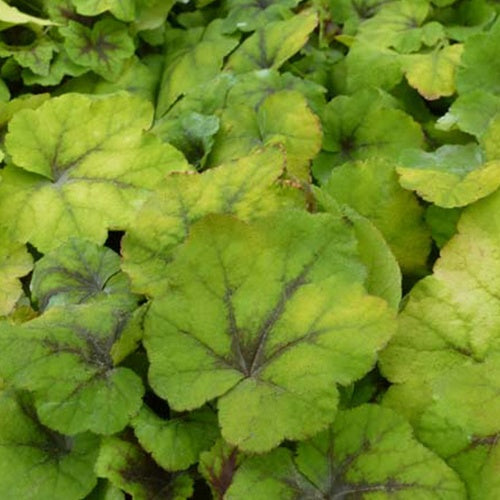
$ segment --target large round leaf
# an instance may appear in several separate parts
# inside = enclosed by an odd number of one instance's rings
[[[336,382],[347,384],[360,377],[374,365],[376,353],[392,334],[393,320],[385,301],[367,295],[363,288],[365,270],[357,254],[357,241],[349,220],[324,214],[314,215],[292,211],[269,217],[251,226],[228,216],[208,216],[193,226],[188,242],[179,249],[169,272],[171,288],[165,296],[154,300],[146,321],[145,344],[151,362],[150,384],[176,411],[198,408],[207,401],[218,397],[219,419],[225,439],[246,451],[268,451],[285,438],[298,439],[310,436],[330,423],[334,417],[337,404]]]

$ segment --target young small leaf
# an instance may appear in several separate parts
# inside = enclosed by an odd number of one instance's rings
[[[138,415],[133,419],[132,424],[135,434],[143,448],[150,453],[158,464],[169,471],[176,471],[186,469],[198,461],[200,453],[208,449],[212,446],[219,434],[216,415],[210,408],[205,408],[183,415],[174,416],[167,420],[162,420],[144,405]]]

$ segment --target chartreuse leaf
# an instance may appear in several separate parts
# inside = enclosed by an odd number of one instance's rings
[[[98,21],[90,28],[71,20],[68,25],[59,29],[65,39],[64,46],[69,57],[74,63],[89,69],[106,79],[115,80],[120,74],[124,67],[127,60],[134,54],[135,48],[133,40],[129,34],[126,25],[112,19],[103,19]]]
[[[44,103],[36,110],[22,110],[11,120],[6,140],[7,150],[15,164],[3,170],[3,180],[0,186],[0,215],[16,238],[33,243],[42,253],[55,248],[70,236],[80,236],[102,244],[106,238],[108,228],[125,228],[150,192],[169,171],[187,169],[188,165],[180,153],[172,147],[143,132],[151,123],[153,111],[149,103],[136,97],[120,94],[98,98],[74,94],[67,94]]]
[[[89,433],[68,437],[48,428],[39,421],[29,395],[23,392],[16,392],[9,390],[0,390],[0,419],[2,423],[0,427],[0,467],[1,473],[0,496],[5,499],[52,500],[68,498],[83,498],[91,491],[97,481],[94,471],[94,464],[97,457],[99,441],[97,437]]]
[[[406,55],[403,59],[403,66],[408,83],[413,87],[427,100],[434,100],[446,96],[450,96],[454,94],[456,90],[455,85],[455,78],[456,70],[459,64],[464,45],[459,44],[455,44],[440,48],[438,47],[431,52],[422,54],[416,54]]]
[[[213,445],[219,434],[216,414],[208,408],[203,408],[183,415],[175,416],[167,421],[161,418],[144,405],[140,412],[132,421],[135,434],[143,448],[150,453],[156,462],[168,471],[176,471],[186,469],[198,461],[200,453],[208,449]]]
[[[211,399],[218,397],[219,420],[223,437],[243,450],[261,452],[271,449],[284,439],[303,439],[322,429],[332,421],[337,404],[337,391],[334,382],[348,383],[360,377],[372,367],[376,353],[392,334],[393,320],[384,300],[367,295],[362,286],[366,274],[357,253],[357,241],[349,223],[342,218],[324,214],[311,215],[302,211],[284,211],[250,225],[229,216],[213,215],[200,220],[191,230],[190,238],[178,251],[169,271],[171,288],[163,297],[154,300],[146,320],[144,341],[151,364],[149,378],[153,389],[177,411],[198,408]],[[197,315],[190,313],[194,299],[197,305]]]
[[[2,283],[0,291],[0,316],[8,315],[12,310],[16,302],[20,297],[22,293],[22,287],[19,278],[28,274],[31,270],[33,266],[32,257],[27,251],[26,246],[15,241],[8,237],[4,229],[0,227],[0,283]]]
[[[124,237],[122,247],[123,260],[122,268],[131,277],[133,290],[153,296],[160,294],[167,288],[169,279],[164,267],[172,260],[174,249],[188,236],[191,224],[209,213],[227,213],[234,214],[245,220],[285,207],[289,204],[286,199],[279,196],[279,192],[274,185],[282,174],[284,167],[284,158],[279,149],[270,148],[199,174],[189,175],[170,175],[151,197],[138,214],[137,223],[133,225]]]
[[[441,207],[448,208],[458,207],[467,205],[494,192],[500,184],[500,158],[487,161],[482,149],[476,144],[462,145],[445,145],[433,152],[427,152],[415,149],[406,149],[399,156],[397,171],[400,176],[400,183],[404,188],[414,190],[424,199],[432,202]]]
[[[224,35],[222,31],[222,20],[216,20],[206,27],[198,27],[187,30],[175,29],[169,29],[166,33],[166,43],[165,66],[157,102],[157,113],[160,117],[165,114],[178,97],[216,77],[222,67],[224,57],[236,47],[238,43],[237,38]]]
[[[412,289],[405,307],[399,317],[399,330],[379,358],[383,373],[389,380],[404,387],[417,384],[417,390],[405,391],[406,405],[412,405],[413,394],[425,403],[431,382],[451,368],[459,369],[474,363],[482,364],[491,356],[500,351],[500,317],[499,313],[500,279],[495,271],[500,265],[500,258],[498,253],[500,218],[500,195],[498,192],[465,209],[458,223],[458,232],[441,251],[441,257],[435,265],[433,275],[422,280]]]
[[[317,14],[311,10],[306,10],[288,20],[274,22],[265,25],[257,30],[240,45],[229,58],[225,68],[238,73],[261,69],[277,69],[303,47],[306,43],[310,34],[315,28],[318,22]]]
[[[500,411],[500,358],[498,354],[479,364],[458,367],[438,378],[433,384],[433,402],[422,416],[417,429],[419,438],[448,462],[460,475],[468,488],[469,499],[496,499],[500,493],[500,478],[497,471],[500,466],[500,424],[498,418]]]
[[[0,375],[14,386],[34,391],[36,408],[41,421],[53,429],[70,435],[89,430],[101,434],[113,433],[122,429],[140,408],[144,390],[140,378],[128,368],[116,367],[111,357],[111,348],[126,327],[130,314],[118,308],[115,301],[61,308],[52,307],[38,318],[19,325],[0,323],[1,368]]]
[[[276,144],[283,144],[286,155],[286,168],[289,175],[298,179],[307,181],[310,177],[309,170],[310,161],[314,158],[321,148],[322,133],[319,119],[309,108],[306,100],[302,94],[294,90],[284,90],[272,94],[263,100],[257,109],[247,104],[234,105],[229,107],[222,112],[220,129],[215,138],[215,142],[209,160],[209,164],[214,165],[238,158],[251,153],[254,149]]]
[[[190,498],[193,492],[193,480],[187,473],[171,473],[161,468],[139,444],[131,432],[121,436],[112,436],[103,438],[99,455],[96,465],[96,472],[101,477],[107,478],[116,486],[132,496],[136,500],[148,500],[157,498],[167,500],[184,500]]]
[[[0,22],[10,24],[24,24],[31,23],[37,25],[48,26],[56,24],[50,20],[38,18],[24,13],[20,11],[16,8],[8,4],[2,0],[0,3]]]
[[[328,181],[322,188],[340,203],[347,204],[366,217],[380,230],[398,261],[404,273],[411,274],[419,274],[425,270],[427,258],[430,250],[430,235],[424,224],[423,217],[424,211],[413,194],[407,192],[399,185],[394,165],[390,161],[382,159],[372,159],[363,161],[344,164],[334,169]]]
[[[300,0],[267,0],[264,2],[257,0],[228,0],[227,4],[228,14],[224,22],[224,29],[230,32],[237,29],[244,32],[253,31],[272,22],[290,18],[293,14],[292,9],[298,4]]]
[[[36,262],[31,283],[32,298],[37,302],[40,309],[44,310],[56,305],[78,304],[111,298],[119,303],[134,305],[138,300],[130,293],[128,277],[120,271],[120,258],[116,253],[109,249],[85,240],[72,238],[66,243],[48,253]]]
[[[446,36],[442,25],[436,22],[425,23],[430,11],[429,0],[401,0],[394,2],[386,2],[374,16],[360,25],[358,33],[358,38],[379,47],[393,47],[399,52],[404,53],[417,52],[421,47],[423,43],[431,47]]]
[[[447,113],[440,118],[437,123],[437,127],[443,130],[449,130],[456,128],[480,138],[484,133],[488,127],[490,121],[498,114],[500,114],[500,96],[478,89],[459,96],[452,104]]]
[[[199,470],[211,489],[213,498],[218,500],[222,500],[227,490],[231,484],[235,473],[241,463],[242,455],[235,446],[230,445],[220,438],[210,450],[200,453]]]
[[[71,0],[73,4],[76,8],[78,13],[87,16],[96,16],[106,11],[110,11],[116,18],[125,21],[133,21],[135,16],[135,6],[136,0]],[[143,0],[142,3],[146,3]]]
[[[333,425],[310,440],[299,444],[295,455],[289,450],[280,448],[267,455],[249,458],[243,462],[225,496],[228,500],[278,498],[283,500],[301,498],[396,498],[400,499],[435,498],[454,500],[467,498],[463,485],[455,473],[439,458],[414,439],[410,425],[399,415],[387,409],[373,405],[363,405],[354,409],[339,412]]]
[[[323,183],[328,179],[334,167],[348,161],[368,159],[374,157],[381,157],[393,160],[402,149],[423,146],[423,135],[420,127],[409,115],[398,109],[393,109],[393,103],[373,89],[366,89],[349,96],[338,96],[330,101],[323,112],[322,120],[324,133],[323,144],[323,152],[315,161],[313,168],[313,175]]]
[[[46,100],[50,99],[50,94],[46,93],[40,94],[25,94],[5,102],[0,102],[0,127],[4,128],[17,112],[23,109],[35,109],[42,105]]]
[[[386,241],[378,229],[366,218],[348,206],[340,206],[338,202],[323,190],[313,186],[313,192],[316,200],[324,210],[335,215],[344,215],[353,225],[353,229],[358,241],[358,249],[360,257],[368,272],[365,282],[365,288],[371,294],[385,299],[392,308],[397,311],[401,298],[401,272],[397,262]]]
[[[497,49],[500,44],[500,21],[497,20],[493,27],[487,32],[476,35],[467,39],[464,45],[464,51],[461,60],[461,64],[457,71],[456,83],[458,91],[461,94],[479,89],[485,92],[489,92],[496,95],[500,95],[500,59],[498,58]]]

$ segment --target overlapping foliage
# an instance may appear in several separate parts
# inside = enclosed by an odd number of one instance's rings
[[[0,157],[0,498],[29,500],[206,498],[244,500],[363,498],[495,500],[500,497],[500,8],[495,0],[188,0],[0,0]]]

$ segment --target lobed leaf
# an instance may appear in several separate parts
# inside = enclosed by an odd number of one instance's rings
[[[333,419],[337,403],[337,393],[334,381],[344,384],[359,378],[373,366],[376,351],[383,346],[391,334],[393,321],[384,301],[366,295],[362,287],[365,273],[357,255],[357,243],[348,222],[326,214],[313,216],[297,211],[275,215],[251,226],[228,216],[209,216],[195,225],[186,244],[180,248],[169,270],[172,286],[165,296],[155,299],[148,314],[144,341],[151,364],[149,376],[153,389],[177,411],[198,408],[205,402],[218,397],[219,420],[224,438],[244,450],[260,452],[271,449],[284,439],[299,439],[307,437],[328,425]],[[197,315],[190,313],[194,299],[197,304]]]

